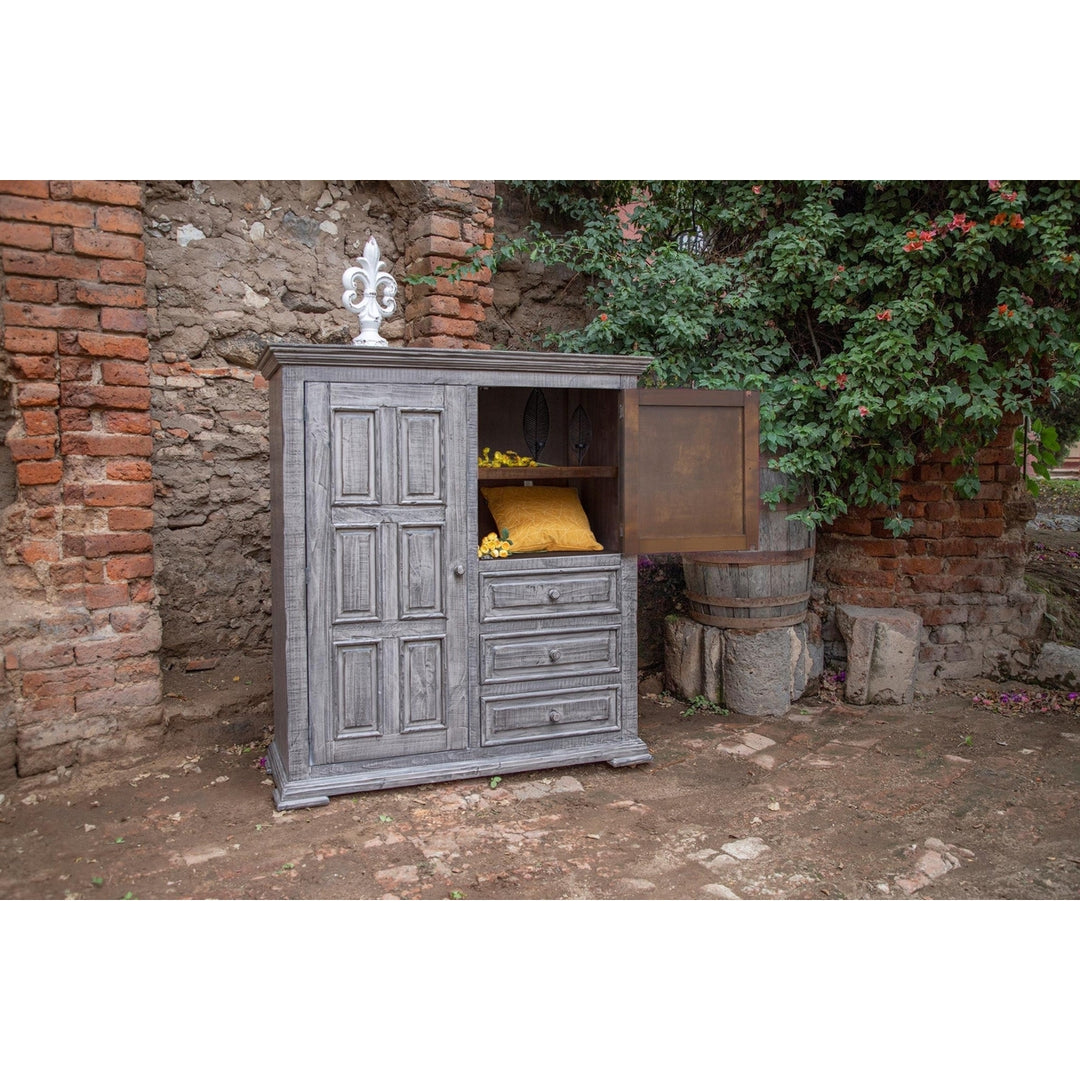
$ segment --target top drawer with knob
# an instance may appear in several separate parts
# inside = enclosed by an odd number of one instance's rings
[[[483,572],[480,576],[480,611],[482,620],[489,622],[504,619],[610,614],[619,612],[618,573],[613,569],[568,570],[553,569]]]

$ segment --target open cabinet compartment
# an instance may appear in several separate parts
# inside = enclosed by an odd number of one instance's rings
[[[513,452],[525,456],[533,456],[524,433],[526,409],[534,392],[542,395],[548,422],[546,438],[535,467],[478,467],[478,488],[520,485],[568,486],[576,489],[594,535],[606,553],[621,551],[620,456],[620,391],[559,386],[550,387],[488,386],[477,389],[478,448]],[[478,493],[478,532],[482,536],[497,529],[483,495]],[[575,415],[584,417],[590,433],[587,445],[576,444],[571,424]]]
[[[542,393],[549,422],[547,439],[535,467],[478,467],[479,487],[526,484],[575,487],[597,541],[607,551],[634,554],[748,549],[756,539],[758,526],[757,468],[759,451],[756,393],[683,389],[638,389],[612,390],[571,388],[483,387],[478,390],[478,446],[532,456],[525,437],[523,417],[533,393]],[[481,494],[477,502],[480,536],[495,530],[495,523]],[[586,447],[579,440],[582,425],[573,423],[579,409],[590,434]]]

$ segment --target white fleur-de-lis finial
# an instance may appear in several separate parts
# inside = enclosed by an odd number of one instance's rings
[[[343,273],[342,283],[345,290],[342,301],[347,310],[359,316],[361,332],[351,343],[357,346],[387,346],[388,342],[378,333],[382,319],[392,314],[396,307],[395,299],[397,288],[395,280],[385,269],[385,265],[380,259],[380,252],[378,244],[373,235],[366,244],[358,266],[350,267]],[[378,297],[382,289],[382,300]]]

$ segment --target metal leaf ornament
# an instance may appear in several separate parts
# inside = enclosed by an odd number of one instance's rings
[[[582,406],[578,405],[570,418],[570,438],[571,444],[577,455],[577,464],[581,465],[592,439],[592,430],[590,418]]]
[[[526,445],[532,458],[538,461],[548,439],[550,423],[548,404],[542,390],[536,387],[530,394],[525,406],[523,417],[523,432]]]

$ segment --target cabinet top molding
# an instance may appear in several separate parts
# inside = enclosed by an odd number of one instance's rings
[[[268,378],[284,366],[312,366],[341,365],[362,368],[380,368],[392,364],[419,369],[464,371],[491,374],[513,372],[566,375],[609,375],[638,378],[653,359],[647,356],[622,356],[599,354],[571,354],[528,351],[389,347],[374,349],[352,346],[278,343],[266,346],[257,364],[258,371]]]

